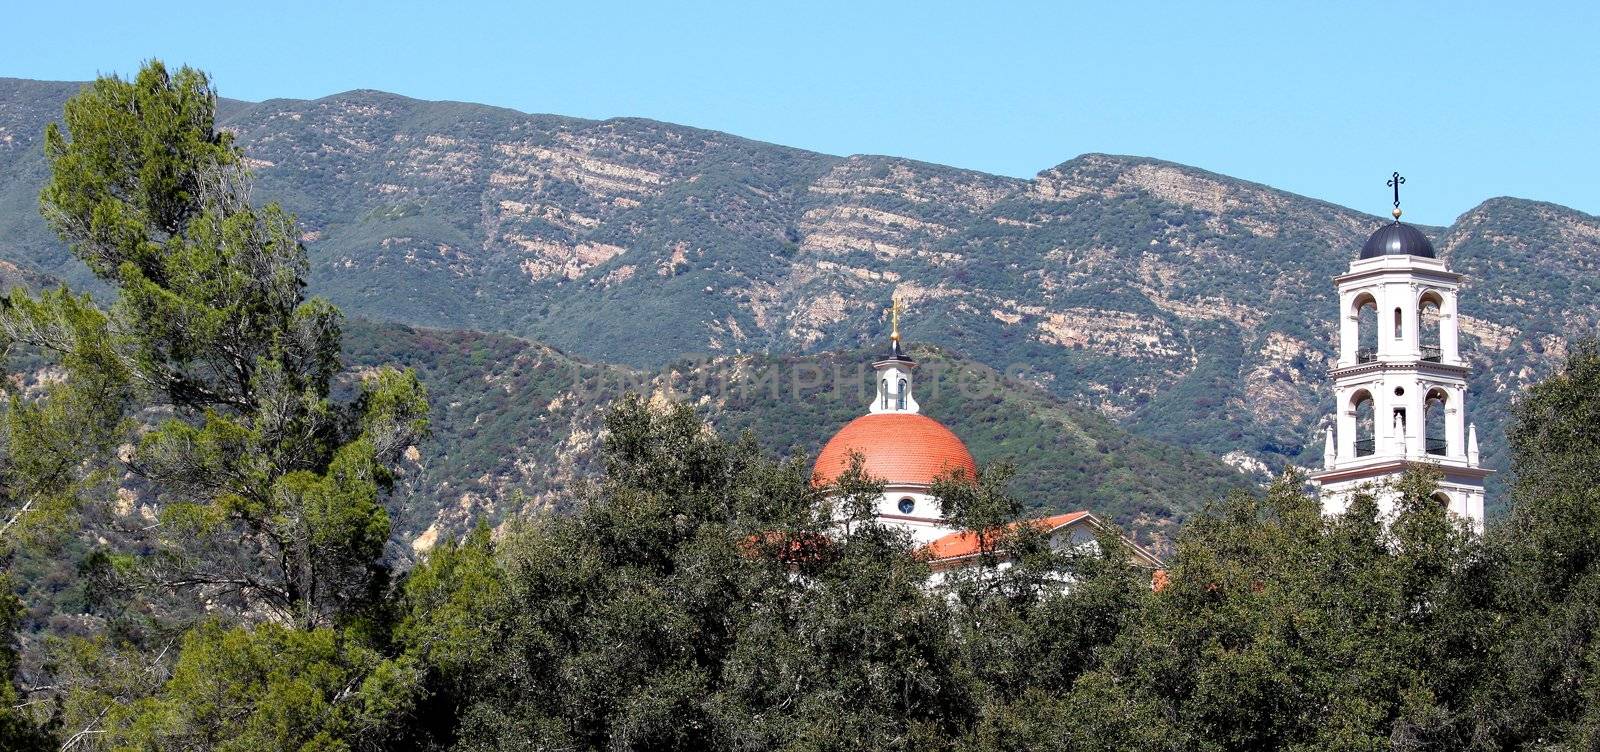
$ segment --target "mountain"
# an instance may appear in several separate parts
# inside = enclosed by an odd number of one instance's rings
[[[1158,159],[1093,154],[1081,156],[1022,180],[883,156],[831,156],[643,119],[584,120],[451,102],[424,102],[375,91],[356,91],[311,101],[223,102],[221,111],[259,175],[259,197],[278,200],[300,215],[314,263],[313,286],[353,314],[416,326],[487,331],[528,338],[583,360],[654,369],[698,355],[783,357],[859,349],[881,335],[891,294],[908,305],[907,336],[961,361],[996,368],[1159,446],[1176,445],[1270,470],[1320,461],[1320,430],[1333,407],[1325,375],[1335,336],[1334,274],[1342,273],[1380,217]],[[1600,218],[1551,204],[1497,197],[1469,211],[1448,227],[1424,227],[1447,262],[1469,277],[1462,301],[1465,354],[1476,371],[1468,407],[1479,426],[1486,464],[1504,469],[1504,415],[1519,388],[1553,370],[1571,339],[1592,334],[1600,317],[1595,290]],[[38,136],[78,85],[0,79],[0,256],[28,274],[46,273],[81,285],[85,273],[46,231],[33,208],[45,174]]]

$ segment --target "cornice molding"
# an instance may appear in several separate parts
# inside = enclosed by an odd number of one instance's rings
[[[1334,380],[1373,373],[1404,372],[1426,373],[1431,375],[1452,376],[1463,379],[1471,374],[1470,366],[1421,360],[1409,361],[1386,361],[1378,360],[1343,367],[1335,365],[1329,369],[1329,377]]]

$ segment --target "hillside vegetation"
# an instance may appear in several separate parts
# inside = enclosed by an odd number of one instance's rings
[[[507,336],[355,321],[346,330],[346,357],[358,374],[364,365],[388,363],[415,369],[433,401],[433,435],[404,466],[408,487],[396,512],[397,543],[421,549],[465,533],[477,519],[499,522],[507,514],[569,504],[572,484],[597,472],[596,449],[605,408],[628,392],[683,401],[724,435],[750,434],[767,451],[808,462],[836,429],[863,412],[869,400],[871,350],[804,356],[728,356],[649,371],[587,363],[543,345]],[[1095,411],[1068,403],[1031,384],[1005,381],[1003,374],[932,348],[917,348],[924,378],[916,387],[924,412],[943,421],[965,440],[981,464],[1004,460],[1019,464],[1012,488],[1033,510],[1052,511],[1088,508],[1137,532],[1149,542],[1163,546],[1183,517],[1249,480],[1212,456],[1132,435]],[[404,559],[415,552],[402,546],[392,552]]]
[[[1134,157],[1086,154],[1024,181],[889,157],[823,155],[645,119],[592,121],[451,102],[424,102],[375,91],[354,91],[313,101],[221,102],[219,123],[235,133],[258,180],[258,192],[297,213],[313,263],[312,287],[355,315],[421,326],[501,332],[534,339],[586,360],[656,368],[694,354],[805,354],[856,349],[880,337],[891,294],[908,304],[907,337],[973,363],[1016,372],[1067,402],[1092,408],[1140,436],[1279,468],[1320,461],[1321,428],[1332,406],[1324,378],[1335,335],[1332,276],[1343,270],[1379,217],[1181,165]],[[1600,219],[1559,206],[1504,197],[1485,202],[1445,228],[1425,228],[1448,263],[1469,277],[1463,300],[1465,353],[1475,370],[1470,405],[1489,467],[1505,469],[1503,423],[1512,394],[1551,371],[1575,336],[1595,330]],[[45,273],[81,285],[89,275],[44,228],[34,208],[45,174],[39,135],[78,84],[0,79],[0,256],[28,274]]]
[[[276,202],[255,200],[248,163],[267,173],[278,141],[257,132],[253,154],[223,128],[209,76],[149,61],[132,80],[104,76],[73,97],[46,131],[42,216],[79,265],[57,261],[20,220],[0,321],[8,377],[0,422],[0,742],[4,750],[873,750],[1592,750],[1600,738],[1600,341],[1468,320],[1480,358],[1523,360],[1515,375],[1490,367],[1485,391],[1503,395],[1567,348],[1560,371],[1521,392],[1510,418],[1511,506],[1480,533],[1434,500],[1440,475],[1419,467],[1392,481],[1393,515],[1364,490],[1338,515],[1325,514],[1298,471],[1199,506],[1242,478],[1205,451],[1271,434],[1281,404],[1303,397],[1317,329],[1298,330],[1290,305],[1253,309],[1236,286],[1293,279],[1317,258],[1261,260],[1271,238],[1307,243],[1340,209],[1279,203],[1275,228],[1232,211],[1226,181],[1171,166],[1090,156],[1027,183],[997,180],[980,192],[960,173],[890,162],[869,191],[838,170],[870,160],[833,160],[754,144],[652,124],[532,120],[559,137],[504,150],[572,175],[496,172],[489,182],[586,201],[606,195],[644,246],[578,239],[571,255],[516,228],[531,310],[495,302],[496,329],[566,332],[555,346],[499,333],[355,320],[307,290],[315,268],[307,247],[336,224],[304,229]],[[973,557],[937,576],[927,550],[876,514],[885,487],[855,464],[822,488],[809,470],[809,450],[864,402],[871,349],[836,346],[877,285],[891,285],[918,307],[919,397],[996,464],[933,485],[943,513],[978,544]],[[1587,235],[1557,207],[1495,203],[1442,235],[1450,254],[1528,296],[1492,299],[1503,318],[1556,306],[1587,327]],[[400,101],[361,93],[324,121],[342,135],[302,161],[347,182],[384,143],[346,127],[396,114]],[[1171,553],[1158,572],[1136,565],[1114,526],[1069,539],[1024,520],[1040,510],[1083,505],[1108,513]],[[395,236],[382,237],[392,267],[345,276],[388,289],[367,303],[404,308],[400,284],[447,296],[449,287],[405,274],[438,260]],[[356,224],[413,221],[418,235],[461,217],[410,200],[366,214]],[[757,262],[762,231],[799,205],[788,269]],[[752,270],[776,269],[765,310],[706,280],[749,283]],[[658,241],[675,238],[664,270],[619,271]],[[1232,384],[1228,358],[1262,366],[1257,336],[1280,365]],[[598,203],[584,214],[537,211],[599,233]],[[231,103],[221,110],[244,130],[262,107]],[[839,274],[787,289],[798,267]],[[675,156],[706,161],[686,178],[665,166]],[[740,263],[691,271],[706,259],[743,249]],[[799,311],[821,311],[804,336],[789,336]],[[820,215],[813,192],[855,203]],[[1070,257],[1030,267],[1040,243]],[[1567,280],[1526,276],[1540,264],[1566,268]],[[709,355],[663,354],[704,337]],[[893,194],[926,210],[867,206]],[[1158,230],[1171,246],[1157,253],[1136,244]],[[1189,254],[1203,259],[1190,276],[1169,276]],[[876,222],[906,235],[863,241]],[[782,178],[821,169],[801,192]],[[714,254],[687,243],[719,231]],[[1079,225],[1097,210],[1123,219]],[[461,301],[440,316],[475,316]]]

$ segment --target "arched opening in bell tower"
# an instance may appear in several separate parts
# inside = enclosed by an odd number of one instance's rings
[[[1370,392],[1363,389],[1355,392],[1351,398],[1351,407],[1355,416],[1354,448],[1356,457],[1373,455],[1376,451],[1375,434],[1375,403]]]
[[[1439,387],[1428,390],[1425,400],[1425,450],[1428,455],[1445,456],[1448,452],[1447,430],[1445,417],[1448,405],[1448,393]]]
[[[1376,361],[1378,327],[1377,306],[1375,298],[1369,293],[1364,292],[1357,295],[1352,303],[1357,322],[1356,363]]]
[[[1443,308],[1443,298],[1436,290],[1429,290],[1420,295],[1418,309],[1419,333],[1419,343],[1421,356],[1424,361],[1438,362],[1442,361],[1441,322],[1441,312]]]

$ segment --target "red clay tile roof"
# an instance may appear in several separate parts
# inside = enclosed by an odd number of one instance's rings
[[[955,434],[938,422],[923,415],[911,413],[883,413],[865,415],[850,422],[830,439],[819,454],[813,473],[813,484],[820,487],[831,484],[848,469],[853,451],[863,454],[865,474],[889,484],[911,484],[930,485],[936,477],[954,470],[963,470],[969,479],[976,478],[976,464],[967,448]]]
[[[931,561],[935,562],[971,556],[979,553],[980,542],[977,535],[972,531],[961,531],[944,536],[931,542],[925,549]],[[1049,533],[1080,520],[1089,515],[1088,511],[1078,511],[1027,521],[1043,532]]]

